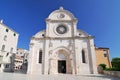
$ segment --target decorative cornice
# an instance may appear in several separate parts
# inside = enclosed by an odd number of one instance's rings
[[[31,47],[31,49],[34,45],[34,43],[30,43],[29,47]]]
[[[30,45],[34,45],[34,43],[30,43]]]
[[[46,22],[48,22],[52,19],[46,18]]]
[[[47,17],[46,22],[76,22],[79,21],[75,18],[71,20],[53,20],[48,18]]]
[[[95,37],[93,36],[81,37],[76,36],[74,37],[42,37],[40,38],[32,37],[31,40],[46,40],[51,39],[49,40],[54,39],[58,39],[62,40],[71,39],[93,39]]]

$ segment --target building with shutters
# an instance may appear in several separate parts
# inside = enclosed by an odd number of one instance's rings
[[[25,69],[26,70],[27,68],[28,55],[29,55],[29,51],[25,49],[22,48],[17,48],[17,51],[15,55],[14,63],[15,65],[14,66],[15,71],[23,71]],[[26,64],[26,65],[25,65]],[[25,69],[26,68],[26,69]]]
[[[16,53],[18,38],[19,34],[15,31],[7,26],[8,25],[3,24],[3,22],[1,19],[0,26],[0,70],[1,72],[6,71],[14,71],[14,54]]]

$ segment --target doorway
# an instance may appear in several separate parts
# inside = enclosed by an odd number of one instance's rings
[[[58,60],[58,73],[66,73],[66,60]]]

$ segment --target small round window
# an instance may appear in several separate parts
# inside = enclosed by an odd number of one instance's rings
[[[6,33],[7,32],[10,30],[6,29]]]
[[[13,35],[16,36],[15,32]]]
[[[64,25],[59,25],[56,29],[57,33],[62,34],[66,33],[67,31],[67,27]]]

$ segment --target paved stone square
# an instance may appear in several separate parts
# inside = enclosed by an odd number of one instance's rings
[[[0,73],[0,80],[120,80],[120,78],[113,77],[104,75],[97,74],[95,75],[76,75],[66,74],[52,75],[30,75],[26,74],[14,73]]]

